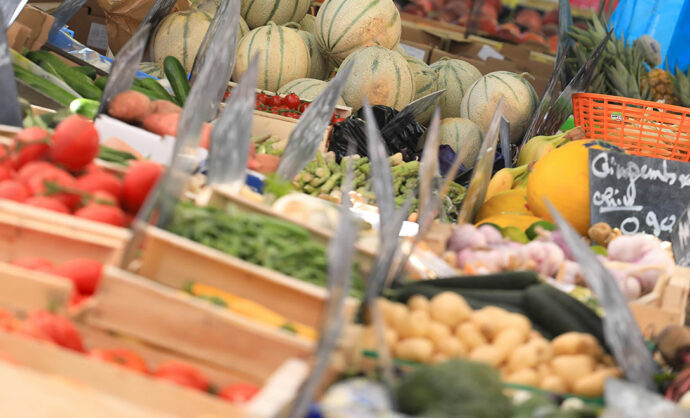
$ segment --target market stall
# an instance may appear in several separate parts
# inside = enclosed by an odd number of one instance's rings
[[[0,412],[12,417],[306,417],[432,416],[437,417],[679,417],[689,415],[687,310],[690,290],[690,113],[687,69],[661,69],[665,51],[649,33],[634,40],[621,37],[611,23],[621,21],[626,2],[510,1],[228,0],[8,1],[0,6],[0,272]]]

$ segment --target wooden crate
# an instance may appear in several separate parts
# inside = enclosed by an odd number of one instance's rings
[[[113,226],[22,204],[7,200],[0,200],[0,261],[11,261],[20,257],[41,255],[57,263],[78,257],[95,259],[106,264],[119,264],[124,248],[131,235],[128,229]]]
[[[653,337],[669,325],[685,325],[687,304],[690,287],[690,269],[676,266],[672,275],[659,278],[653,292],[633,301],[629,305],[645,337]]]
[[[289,139],[290,135],[297,124],[297,120],[290,118],[265,112],[254,110],[252,134],[254,136],[270,135],[275,136],[282,140],[272,145],[274,149],[284,149]],[[322,142],[319,149],[322,153],[327,151],[327,142],[332,128],[328,127],[324,133]]]
[[[275,211],[271,206],[257,202],[253,200],[232,192],[229,188],[222,185],[208,187],[196,198],[196,204],[200,206],[213,206],[223,208],[232,205],[243,213],[256,213],[273,217],[299,226],[307,230],[311,239],[321,244],[326,247],[334,236],[334,231],[286,216]],[[364,272],[369,272],[373,266],[376,256],[376,252],[370,248],[358,244],[356,247],[357,251],[355,257],[355,261],[359,263],[360,269]]]
[[[197,281],[257,302],[290,319],[318,329],[322,316],[325,311],[328,293],[326,289],[247,262],[219,251],[160,229],[149,227],[146,234],[146,250],[141,262],[140,275],[177,289],[182,289],[189,281]],[[354,311],[357,301],[351,298],[346,302],[349,314]]]
[[[35,309],[42,309],[51,310],[57,313],[66,313],[71,296],[74,290],[73,283],[68,279],[54,276],[45,273],[34,271],[0,262],[0,306],[15,311],[25,311]]]
[[[145,342],[213,365],[232,370],[243,379],[255,382],[264,382],[283,363],[290,358],[305,358],[313,351],[314,343],[304,339],[273,328],[177,290],[159,284],[113,267],[107,267],[104,272],[104,276],[91,307],[82,314],[79,321],[92,327],[133,336]],[[198,268],[204,264],[204,259],[195,259],[192,264]]]

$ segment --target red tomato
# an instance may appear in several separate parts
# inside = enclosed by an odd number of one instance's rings
[[[17,180],[18,180],[28,185],[30,178],[39,173],[43,172],[58,169],[52,163],[44,161],[35,161],[27,164],[20,169],[17,174]]]
[[[17,320],[11,312],[3,308],[0,308],[0,330],[9,331],[13,330],[17,324]]]
[[[4,165],[0,165],[0,181],[8,180],[13,179],[14,175],[14,171],[9,167]]]
[[[67,319],[43,310],[31,311],[23,324],[29,334],[41,338],[45,335],[51,341],[65,348],[80,352],[84,352],[81,336],[72,323]]]
[[[121,208],[108,204],[90,203],[74,212],[74,216],[119,227],[126,227],[126,218],[124,213]]]
[[[278,107],[282,105],[283,105],[283,99],[278,95],[274,95],[267,99],[266,104],[269,106],[274,107]]]
[[[91,203],[95,203],[100,204],[112,206],[119,206],[118,198],[109,193],[104,191],[98,190],[91,195]]]
[[[96,260],[82,258],[78,258],[64,262],[56,267],[57,271],[60,276],[72,280],[78,292],[84,295],[89,295],[93,294],[101,279],[103,264]]]
[[[99,360],[116,364],[144,374],[148,374],[148,367],[146,362],[137,352],[122,348],[120,349],[92,349],[89,353],[89,357]]]
[[[41,257],[24,257],[15,260],[11,262],[12,265],[32,270],[35,270],[42,267],[51,267],[54,265],[51,261]]]
[[[81,200],[81,196],[77,192],[77,183],[74,177],[66,171],[53,167],[51,169],[40,171],[28,179],[28,188],[32,195],[43,195],[50,196],[57,199],[70,209],[75,208]]]
[[[223,388],[218,394],[218,396],[231,402],[239,404],[245,403],[250,400],[259,392],[259,388],[255,385],[247,383],[234,383],[236,384],[231,384]]]
[[[81,176],[77,178],[77,187],[82,190],[92,193],[98,191],[103,191],[108,193],[118,199],[120,199],[122,192],[122,181],[117,177],[112,174],[102,171],[97,172],[92,172]]]
[[[55,276],[60,276],[60,275],[56,267],[52,266],[44,266],[34,269],[34,271],[36,271]]]
[[[14,165],[17,170],[27,163],[44,158],[50,150],[50,134],[45,130],[38,127],[31,127],[21,131],[15,136],[15,140],[12,151]]]
[[[28,205],[45,209],[60,213],[69,214],[70,212],[69,208],[63,203],[59,200],[53,197],[45,196],[34,196],[27,199],[24,203]]]
[[[295,94],[289,94],[284,97],[283,102],[283,103],[291,109],[298,109],[298,106],[299,108],[301,102],[299,97]]]
[[[68,170],[77,171],[84,168],[93,161],[98,154],[99,150],[99,137],[93,123],[87,119],[79,115],[72,115],[61,122],[54,131],[53,138],[53,146],[50,154],[52,160],[56,163],[64,165]]]
[[[310,105],[310,103],[308,102],[302,102],[298,107],[299,112],[304,113],[306,110]]]
[[[123,181],[122,200],[124,208],[130,212],[137,212],[145,200],[150,190],[155,184],[162,173],[162,169],[159,165],[149,161],[142,160],[131,163]]]
[[[21,182],[13,180],[5,180],[0,182],[0,199],[6,199],[11,200],[22,203],[30,197],[29,193],[27,189]]]
[[[262,93],[258,93],[256,96],[256,100],[260,103],[266,105],[269,98],[266,94]]]
[[[171,360],[159,364],[156,370],[153,374],[157,377],[173,382],[179,385],[184,386],[203,391],[207,391],[210,385],[209,379],[196,368],[180,361]]]
[[[346,118],[336,118],[334,122],[336,124],[342,123],[345,119]]]
[[[71,295],[70,301],[69,303],[71,307],[79,305],[83,302],[89,298],[89,296],[83,295],[76,291],[73,291]]]

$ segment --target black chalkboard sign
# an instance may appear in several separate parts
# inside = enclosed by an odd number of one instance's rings
[[[11,55],[6,35],[4,24],[5,20],[0,9],[0,93],[0,124],[22,127],[22,117],[18,99],[17,89]]]
[[[686,209],[690,198],[690,163],[629,155],[617,152],[589,149],[589,167],[591,223],[604,222],[621,229],[624,234],[645,233],[654,235],[663,240],[669,240],[676,223]]]
[[[679,219],[672,233],[671,240],[674,257],[677,264],[684,267],[690,267],[690,206],[688,206]]]

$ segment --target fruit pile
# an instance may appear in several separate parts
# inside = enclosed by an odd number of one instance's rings
[[[0,308],[0,330],[17,334],[41,341],[45,341],[56,345],[88,356],[96,360],[111,363],[135,372],[171,382],[175,384],[217,395],[221,398],[239,404],[249,401],[260,389],[254,385],[246,383],[237,383],[231,384],[219,390],[211,383],[208,377],[194,366],[178,360],[169,360],[158,363],[155,368],[151,368],[147,361],[136,352],[125,348],[95,348],[88,351],[84,346],[81,334],[74,324],[67,319],[43,310],[36,310],[29,312],[24,319],[19,319],[8,311]],[[17,363],[10,355],[0,352],[0,357],[4,360]]]
[[[294,119],[299,119],[309,106],[310,102],[303,101],[294,93],[288,94],[283,97],[277,94],[270,96],[260,92],[256,97],[255,104],[257,110],[282,116]],[[331,118],[331,124],[336,124],[342,122],[346,118],[340,118],[334,113]]]
[[[93,162],[99,151],[99,136],[92,122],[78,115],[73,115],[62,121],[53,132],[37,127],[26,128],[17,134],[11,147],[0,147],[0,199],[7,199],[33,206],[121,227],[127,226],[130,217],[138,211],[151,188],[160,176],[162,169],[159,165],[148,161],[138,161],[131,163],[123,179],[100,168]]]

